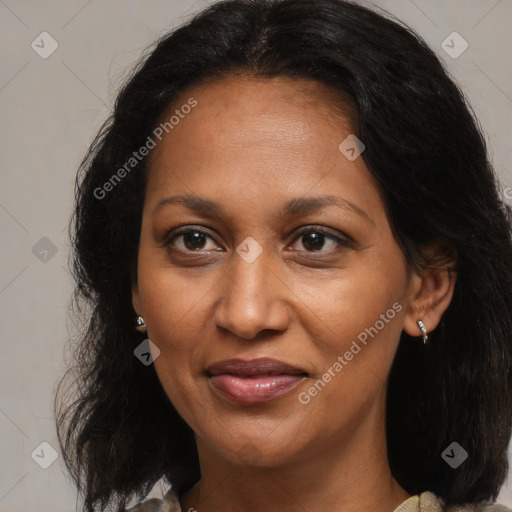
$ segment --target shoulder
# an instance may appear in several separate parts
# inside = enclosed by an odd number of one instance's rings
[[[425,504],[429,505],[433,508],[428,507],[430,506],[425,507],[425,511],[438,510],[433,506],[436,501],[439,505],[439,510],[445,512],[512,512],[511,509],[502,504],[496,503],[485,503],[481,502],[477,503],[471,503],[460,505],[453,505],[448,507],[444,507],[444,501],[437,495],[431,492],[426,492],[421,495],[424,499]],[[424,510],[422,507],[420,510]]]
[[[512,512],[512,510],[506,506],[498,503],[490,504],[484,504],[480,503],[452,506],[445,508],[442,499],[430,491],[426,491],[419,495],[413,496],[407,500],[393,512],[396,512],[480,512]],[[171,487],[162,499],[152,498],[125,510],[124,512],[183,512],[181,508],[177,494]]]
[[[445,510],[448,512],[512,512],[511,509],[501,504],[496,503],[494,504],[489,504],[485,505],[481,504],[469,504],[449,507]]]
[[[473,505],[474,509],[475,512],[512,512],[512,510],[506,506],[502,504],[496,503],[492,504],[486,505]]]
[[[163,499],[151,498],[135,505],[135,506],[125,509],[124,512],[160,512],[162,507]]]
[[[460,505],[454,505],[447,508],[445,512],[512,512],[511,509],[504,505],[499,503],[490,503],[478,502],[480,503],[475,503]]]
[[[430,491],[425,491],[418,495],[412,496],[400,505],[394,512],[512,512],[511,509],[502,504],[496,503],[475,503],[460,505],[454,505],[446,507],[442,498]]]
[[[174,489],[171,486],[164,495],[162,499],[152,498],[144,501],[124,510],[124,512],[182,512],[178,496]]]

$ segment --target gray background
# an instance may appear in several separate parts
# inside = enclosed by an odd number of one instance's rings
[[[108,0],[50,0],[43,3],[32,0],[0,0],[1,73],[0,78],[0,115],[2,119],[0,209],[1,255],[0,278],[0,307],[2,322],[2,355],[0,363],[0,512],[34,510],[60,512],[75,510],[76,492],[64,468],[56,437],[53,414],[53,399],[56,382],[64,374],[68,334],[67,308],[73,284],[67,271],[68,243],[66,229],[72,206],[74,177],[78,165],[93,137],[108,114],[128,68],[156,38],[186,20],[191,13],[210,3],[205,0]],[[373,4],[389,10],[421,34],[445,62],[454,78],[466,93],[485,131],[494,164],[503,181],[507,200],[512,198],[511,142],[512,86],[510,51],[512,44],[512,0],[382,0]],[[469,48],[456,59],[448,55],[440,44],[455,30],[469,43]],[[34,40],[41,46],[39,35],[46,31],[58,42],[58,49],[45,60],[30,46]],[[512,508],[512,482],[510,477],[498,500]],[[57,459],[45,470],[34,459],[48,463],[51,450],[41,442],[49,443],[57,452]],[[164,488],[157,484],[151,495],[160,497]],[[48,51],[50,42],[46,39],[42,51]]]

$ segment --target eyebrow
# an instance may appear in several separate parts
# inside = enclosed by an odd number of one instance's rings
[[[330,195],[326,196],[293,198],[285,204],[280,213],[280,217],[287,217],[310,214],[328,206],[337,206],[341,208],[352,212],[368,221],[375,226],[375,222],[364,210],[348,200],[335,196]],[[163,207],[167,205],[180,204],[191,210],[201,213],[207,213],[222,217],[223,209],[219,203],[207,199],[192,195],[175,195],[160,200],[152,211],[153,216]]]

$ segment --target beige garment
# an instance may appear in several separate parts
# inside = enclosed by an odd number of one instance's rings
[[[393,512],[512,512],[512,510],[500,504],[475,504],[444,508],[442,499],[430,491],[426,491],[418,495],[412,496],[399,505]],[[181,508],[178,496],[171,486],[162,499],[153,498],[124,511],[127,512],[199,512],[194,509],[183,511]]]

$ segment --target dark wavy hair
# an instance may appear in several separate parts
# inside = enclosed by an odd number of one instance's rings
[[[229,76],[282,77],[316,80],[333,89],[350,109],[354,132],[366,145],[362,158],[378,185],[393,230],[411,270],[448,264],[449,259],[434,261],[422,250],[435,241],[456,263],[457,280],[452,301],[426,346],[403,333],[389,374],[386,419],[387,447],[391,472],[402,487],[413,495],[430,489],[450,504],[495,500],[508,472],[507,449],[512,429],[512,209],[504,202],[502,186],[488,158],[485,137],[468,100],[435,54],[417,34],[390,15],[345,0],[225,0],[210,5],[147,49],[118,94],[112,115],[103,124],[80,165],[76,181],[75,208],[70,225],[73,273],[76,281],[73,311],[80,322],[74,354],[75,398],[56,405],[66,374],[59,384],[55,403],[58,437],[66,465],[84,498],[84,510],[95,511],[95,505],[124,507],[131,497],[143,498],[162,477],[183,493],[201,477],[193,430],[181,418],[163,390],[153,365],[143,366],[133,353],[145,336],[135,331],[131,289],[137,275],[137,258],[147,167],[147,156],[101,199],[96,192],[145,142],[179,95],[196,85]],[[470,456],[455,470],[442,459],[442,452],[455,440]]]

